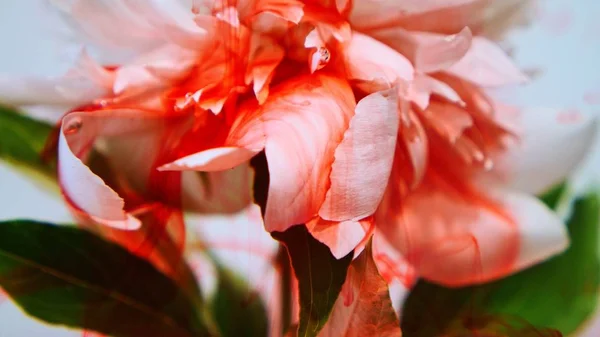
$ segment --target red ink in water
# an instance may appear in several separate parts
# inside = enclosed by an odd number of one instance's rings
[[[572,26],[573,22],[573,15],[571,11],[566,8],[554,11],[542,13],[541,18],[542,18],[541,23],[546,30],[552,34],[557,35],[566,33],[568,29]]]
[[[600,90],[595,90],[597,91],[590,91],[584,94],[583,99],[587,104],[594,105],[600,105]]]
[[[582,120],[583,116],[579,110],[575,109],[570,109],[559,113],[557,116],[557,119],[558,123],[563,124],[571,124],[580,122]]]

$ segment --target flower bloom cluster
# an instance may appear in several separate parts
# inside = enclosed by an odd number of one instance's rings
[[[263,218],[266,231],[282,231],[301,223],[339,259],[362,246],[372,236],[378,269],[391,281],[405,277],[408,271],[398,271],[398,265],[408,263],[418,276],[455,287],[499,278],[562,251],[569,243],[562,221],[532,195],[559,183],[582,157],[594,127],[585,119],[573,125],[560,125],[557,111],[538,109],[512,109],[493,100],[487,89],[521,83],[527,80],[500,48],[480,34],[491,0],[243,0],[195,1],[189,7],[178,1],[145,0],[83,1],[56,1],[91,45],[98,59],[110,58],[112,63],[98,63],[84,52],[75,68],[60,79],[30,83],[38,89],[32,99],[12,95],[15,104],[47,103],[66,107],[58,140],[59,176],[63,193],[81,221],[134,231],[149,226],[142,221],[156,201],[190,211],[230,212],[251,202],[252,174],[247,162],[264,151],[268,165],[269,187]],[[534,141],[525,131],[533,131],[535,140],[550,145],[569,138],[574,147],[561,158],[529,144]],[[88,168],[94,148],[113,168],[112,181]],[[552,129],[553,137],[537,130]]]

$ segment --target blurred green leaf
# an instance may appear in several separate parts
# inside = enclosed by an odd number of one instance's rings
[[[221,267],[217,266],[218,274],[218,284],[217,291],[212,301],[212,312],[218,326],[223,337],[255,337],[268,336],[269,330],[269,324],[265,306],[258,293],[249,289],[249,286],[231,272]]]
[[[10,108],[0,105],[0,158],[32,168],[46,172],[50,172],[51,166],[44,162],[41,157],[42,152],[45,148],[46,142],[53,130],[53,126],[27,117]]]
[[[567,190],[567,186],[566,182],[564,182],[558,185],[557,185],[545,193],[540,196],[539,195],[539,199],[546,204],[549,208],[553,209],[557,208],[562,198]]]
[[[114,337],[165,337],[185,337],[212,336],[203,318],[204,312],[199,298],[191,298],[169,278],[158,271],[147,261],[131,254],[121,247],[81,229],[23,220],[0,223],[0,285],[13,300],[29,314],[46,322],[97,331]]]
[[[404,306],[402,321],[402,328],[405,337],[422,336],[452,335],[461,329],[477,330],[483,332],[491,324],[502,322],[511,326],[515,322],[528,327],[512,333],[509,336],[529,336],[524,331],[533,331],[542,336],[553,336],[556,331],[535,329],[532,327],[544,327],[557,330],[566,335],[576,330],[595,310],[600,280],[600,265],[598,259],[598,228],[600,216],[600,201],[597,195],[589,195],[575,202],[573,213],[568,223],[571,245],[565,252],[545,262],[501,280],[484,285],[454,289],[445,288],[421,280],[410,294]]]
[[[328,247],[312,237],[304,225],[296,225],[283,232],[272,232],[273,237],[283,243],[286,247],[291,260],[292,267],[298,281],[300,301],[300,319],[297,336],[303,337],[316,336],[326,322],[338,297],[345,280],[348,268],[352,260],[353,252],[338,260],[331,253]]]

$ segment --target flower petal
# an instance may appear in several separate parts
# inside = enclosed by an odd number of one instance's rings
[[[510,185],[519,190],[535,194],[544,192],[567,177],[585,157],[592,145],[597,131],[597,121],[594,116],[577,111],[550,109],[527,108],[521,109],[514,124],[517,132],[520,136],[520,141],[507,151],[505,155],[499,159],[496,165],[502,176]],[[502,116],[503,109],[498,116],[505,119],[511,116]]]
[[[17,106],[26,105],[58,105],[65,106],[69,109],[80,104],[86,103],[110,92],[114,76],[91,59],[85,50],[82,50],[74,65],[61,77],[45,79],[41,78],[26,78],[0,77],[0,101],[4,103]]]
[[[413,111],[405,111],[401,108],[400,113],[400,129],[396,146],[393,165],[385,195],[380,206],[380,211],[385,213],[388,210],[394,210],[398,207],[397,202],[400,200],[420,183],[426,171],[428,160],[428,139],[423,126]]]
[[[378,1],[375,5],[374,0],[354,0],[349,20],[356,29],[370,34],[377,30],[389,27],[400,27],[407,30],[445,34],[453,34],[465,27],[478,28],[484,18],[486,9],[490,1],[486,0],[447,0],[441,1],[435,0],[427,1],[406,1],[386,0]]]
[[[356,112],[342,141],[335,151],[335,157],[330,176],[331,185],[322,206],[319,211],[319,216],[326,220],[335,221],[358,220],[373,214],[377,208],[385,190],[392,166],[398,129],[398,106],[397,87],[381,92],[376,92],[362,99],[356,106]]]
[[[491,87],[523,83],[529,80],[527,76],[522,73],[502,50],[492,42],[482,37],[474,37],[472,43],[471,47],[462,59],[450,67],[447,71],[452,74],[484,87]]]
[[[296,224],[304,223],[313,218],[321,206],[329,183],[329,175],[334,157],[335,149],[340,142],[354,112],[354,97],[349,85],[344,81],[332,76],[322,74],[311,76],[302,76],[287,82],[278,90],[272,93],[273,99],[263,105],[264,113],[260,116],[266,137],[265,149],[270,176],[270,182],[265,217],[265,224],[268,231],[283,231]]]
[[[267,206],[265,212],[265,225],[268,231],[285,231],[288,227],[298,224],[305,223],[314,218],[322,204],[329,184],[329,175],[334,158],[335,149],[340,142],[354,112],[354,96],[347,82],[326,73],[318,73],[311,75],[303,75],[288,80],[273,89],[265,103],[260,106],[250,104],[240,107],[237,118],[233,123],[226,140],[222,146],[191,155],[160,168],[164,170],[180,170],[187,169],[213,171],[230,168],[249,159],[264,148],[267,159],[270,178]]]
[[[471,30],[467,27],[463,28],[459,33],[451,35],[438,34],[421,32],[411,32],[398,27],[386,29],[381,29],[373,32],[372,36],[385,43],[407,57],[413,63],[416,70],[423,73],[428,73],[446,69],[456,63],[465,56],[471,47],[472,35]]]
[[[453,103],[461,105],[465,105],[458,93],[451,87],[445,83],[432,77],[422,74],[418,74],[410,85],[409,92],[410,100],[414,102],[421,110],[425,110],[429,104],[431,95],[435,94]]]
[[[154,48],[167,41],[178,42],[184,45],[195,37],[206,32],[194,23],[191,8],[186,8],[180,1],[160,1],[152,0],[143,2],[127,0],[101,0],[92,2],[80,0],[53,0],[52,2],[72,20],[75,29],[88,38],[91,42],[104,47],[133,50],[140,52]]]
[[[117,69],[113,88],[114,94],[120,94],[126,91],[135,91],[136,89],[147,90],[151,89],[181,78],[194,64],[197,60],[198,53],[180,47],[174,44],[166,44],[162,46],[142,55],[135,60]]]
[[[352,5],[352,10],[350,16],[350,20],[352,24],[364,29],[366,27],[373,28],[400,22],[404,18],[425,13],[449,9],[453,7],[459,7],[463,5],[473,3],[481,0],[447,0],[443,1],[435,0],[404,1],[390,0],[376,1],[370,0],[353,0]]]
[[[105,225],[122,229],[136,229],[141,225],[140,221],[124,211],[124,201],[117,193],[108,186],[84,164],[83,160],[89,152],[96,138],[104,136],[114,136],[122,134],[137,132],[149,132],[162,126],[164,120],[158,116],[140,116],[140,112],[132,110],[110,110],[112,111],[78,112],[70,113],[64,118],[59,138],[59,148],[58,171],[61,187],[65,196],[74,207],[88,216],[94,221]]]
[[[387,89],[395,85],[399,79],[409,81],[413,79],[413,68],[411,63],[402,55],[396,51],[382,43],[366,35],[354,32],[350,41],[346,47],[346,59],[348,76],[351,81],[357,82],[357,86],[361,89],[369,93]],[[377,55],[376,59],[372,55]]]
[[[370,237],[372,224],[372,219],[367,219],[359,221],[348,221],[338,222],[328,221],[318,217],[306,224],[306,227],[313,237],[330,248],[331,253],[338,259],[342,258],[359,246],[359,244]]]
[[[422,277],[449,286],[461,286],[490,281],[510,274],[543,260],[564,250],[568,244],[568,238],[565,227],[561,220],[537,198],[523,194],[490,188],[492,195],[484,196],[471,192],[459,191],[444,182],[433,183],[429,181],[422,184],[420,188],[404,200],[395,220],[382,218],[379,223],[381,230],[392,245],[402,253]]]
[[[230,169],[249,160],[258,153],[247,149],[238,147],[220,147],[207,150],[181,158],[171,163],[166,164],[160,167],[159,170],[196,170],[209,172]]]

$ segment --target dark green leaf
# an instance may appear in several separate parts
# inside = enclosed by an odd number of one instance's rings
[[[212,301],[212,312],[223,337],[255,337],[268,336],[269,325],[265,307],[258,293],[249,289],[249,286],[228,271],[218,266],[218,285],[217,292]]]
[[[0,158],[4,159],[36,169],[47,171],[51,169],[49,165],[42,160],[41,154],[50,135],[53,130],[51,125],[31,119],[9,108],[0,105]]]
[[[552,209],[556,209],[567,188],[567,184],[564,182],[558,185],[557,185],[539,197],[540,200],[545,203],[548,207]]]
[[[76,228],[29,221],[12,221],[0,223],[0,284],[13,300],[31,315],[50,323],[92,330],[116,337],[161,336],[186,337],[211,336],[197,305],[200,299],[190,298],[170,279],[159,272],[148,262],[131,254],[119,246],[104,240],[88,232]]]
[[[273,237],[283,243],[286,247],[291,260],[291,264],[299,284],[300,308],[300,319],[297,337],[316,336],[326,322],[337,299],[346,277],[347,270],[352,260],[353,252],[338,260],[332,255],[328,247],[315,239],[310,235],[304,225],[296,225],[283,232],[272,232]]]
[[[572,245],[564,253],[538,265],[501,280],[484,285],[457,289],[449,289],[423,281],[419,282],[406,301],[402,319],[402,326],[405,337],[422,336],[437,336],[446,333],[450,334],[466,328],[474,322],[479,322],[480,330],[488,329],[490,325],[504,322],[511,327],[515,321],[525,327],[524,321],[529,323],[526,331],[534,331],[532,327],[544,327],[557,330],[566,335],[574,331],[593,313],[596,306],[598,289],[600,282],[600,267],[598,259],[598,227],[600,216],[600,203],[597,195],[590,195],[575,202],[573,214],[568,225]],[[537,329],[538,336],[552,336],[557,332]],[[512,336],[528,336],[523,332],[510,334]]]

